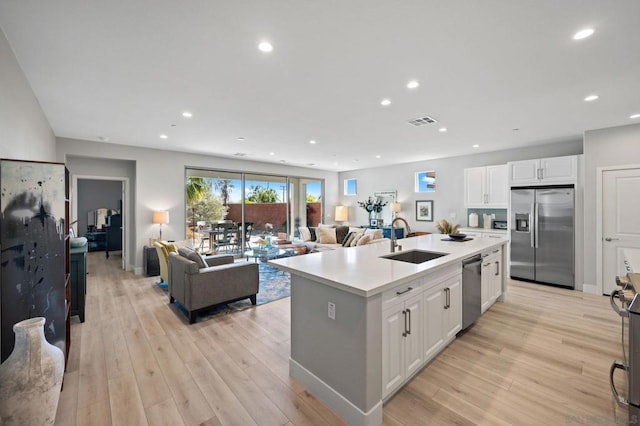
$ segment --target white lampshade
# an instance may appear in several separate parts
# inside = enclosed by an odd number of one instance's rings
[[[335,209],[335,218],[334,216],[335,221],[340,221],[340,222],[349,220],[348,219],[348,208],[345,206],[336,206]]]
[[[392,212],[396,213],[400,212],[401,208],[401,207],[400,203],[396,202],[395,202],[391,204],[391,208]]]
[[[153,211],[152,218],[152,223],[157,224],[168,224],[169,222],[169,212],[167,211]]]

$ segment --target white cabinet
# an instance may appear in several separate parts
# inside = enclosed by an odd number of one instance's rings
[[[454,339],[457,333],[461,330],[462,324],[462,305],[461,282],[461,274],[457,274],[448,278],[442,282],[424,291],[425,322],[424,331],[425,334],[424,341],[425,354],[424,359],[427,361],[434,357],[443,348]]]
[[[508,170],[507,165],[498,165],[493,166],[470,168],[464,169],[464,203],[466,207],[495,208],[507,208],[508,200]]]
[[[459,228],[457,232],[463,233],[471,237],[478,238],[482,237],[493,238],[502,238],[509,239],[510,237],[509,232],[506,230],[488,229],[480,228]]]
[[[500,296],[502,292],[502,252],[499,248],[483,254],[482,259],[481,297],[481,312],[484,313],[487,309],[493,305]]]
[[[562,157],[557,157],[510,162],[508,163],[509,177],[509,185],[513,186],[537,184],[561,184],[574,183],[577,178],[577,156],[566,156]]]
[[[423,339],[424,333],[423,328],[424,324],[423,311],[423,295],[420,291],[403,302],[391,306],[383,311],[382,341],[383,345],[383,397],[387,396],[395,390],[423,365]]]

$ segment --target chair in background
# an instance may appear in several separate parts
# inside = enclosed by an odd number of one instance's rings
[[[209,252],[211,250],[210,229],[206,221],[197,221],[197,228],[199,236],[200,243],[199,244],[199,250],[201,253],[204,249],[204,244],[206,240]]]
[[[230,221],[223,221],[225,222],[220,222],[216,225],[215,234],[216,237],[214,242],[215,246],[218,250],[229,250],[234,244],[233,240],[234,234],[234,223]]]

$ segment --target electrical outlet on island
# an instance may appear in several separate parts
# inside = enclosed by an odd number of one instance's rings
[[[331,302],[328,302],[328,317],[333,320],[335,320],[336,311],[336,307],[335,303]]]

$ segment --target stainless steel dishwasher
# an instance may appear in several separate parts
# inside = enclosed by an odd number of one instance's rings
[[[475,322],[481,313],[481,281],[482,259],[480,254],[463,260],[462,285],[463,313],[462,326],[462,331]]]

